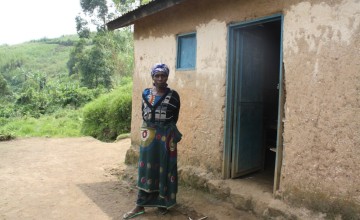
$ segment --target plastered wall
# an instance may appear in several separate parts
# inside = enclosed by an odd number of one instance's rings
[[[178,127],[184,136],[178,147],[179,155],[179,164],[185,166],[193,166],[212,173],[217,177],[221,177],[222,161],[223,156],[226,80],[227,50],[227,38],[228,24],[239,22],[252,18],[256,18],[257,14],[248,8],[258,8],[254,1],[228,1],[228,5],[216,0],[207,1],[202,0],[200,1],[191,1],[191,5],[186,2],[176,7],[146,18],[135,23],[135,60],[132,131],[132,140],[134,145],[138,145],[140,140],[138,132],[141,121],[141,91],[145,88],[151,86],[150,67],[157,62],[164,62],[170,66],[169,86],[178,91],[181,97],[182,105]],[[176,35],[181,34],[196,32],[197,44],[196,69],[189,71],[179,71],[175,70],[176,58]],[[271,4],[267,1],[259,1],[261,8],[262,14],[266,16],[281,12],[281,3]]]
[[[168,33],[163,36],[150,36],[146,38],[139,37],[135,42],[135,66],[134,84],[132,134],[136,133],[141,122],[140,101],[141,103],[141,92],[144,88],[152,86],[152,80],[150,74],[150,68],[154,63],[161,62],[168,64],[170,68],[169,87],[175,89],[180,94],[181,102],[181,107],[180,116],[178,124],[179,129],[183,135],[183,140],[178,144],[179,158],[179,164],[195,166],[210,170],[220,175],[222,155],[223,127],[225,101],[224,97],[225,91],[226,57],[226,24],[214,20],[205,25],[199,25],[195,28],[195,23],[182,28],[184,31],[178,31],[173,27],[178,24],[170,22],[168,25],[160,25],[159,29],[164,29],[159,33]],[[175,69],[176,57],[176,34],[193,32],[196,31],[197,43],[197,51],[196,70],[184,71],[178,71]],[[135,26],[136,36],[143,36],[142,32],[138,34],[137,29],[141,27]],[[139,138],[133,134],[133,142],[138,143]],[[149,31],[158,33],[160,31],[156,28]]]
[[[360,201],[360,104],[359,100],[360,74],[360,1],[348,0],[313,3],[304,1],[288,7],[285,13],[283,51],[284,55],[286,88],[286,97],[284,131],[284,157],[282,170],[281,189],[292,199],[297,198],[325,210],[329,208],[321,206],[322,200],[328,200],[332,203],[343,203],[336,205],[350,207],[352,202],[359,207]]]
[[[182,104],[178,126],[184,136],[178,147],[180,166],[194,166],[213,173],[217,177],[221,176],[223,149],[227,53],[227,29],[229,24],[255,19],[279,13],[284,14],[283,35],[283,54],[286,101],[284,108],[284,151],[280,185],[280,191],[288,198],[301,198],[303,203],[307,198],[309,204],[314,204],[315,198],[323,198],[331,201],[338,197],[345,202],[350,201],[355,206],[360,204],[360,165],[359,161],[360,149],[360,105],[359,101],[360,73],[360,38],[360,0],[310,1],[280,1],[250,0],[234,1],[197,0],[183,3],[175,7],[138,21],[135,25],[135,62],[132,125],[132,143],[138,146],[140,138],[138,130],[141,123],[141,93],[144,88],[151,86],[150,67],[157,62],[164,62],[170,66],[169,86],[180,93]],[[176,35],[195,31],[197,35],[197,52],[196,69],[191,71],[175,71],[176,55]]]

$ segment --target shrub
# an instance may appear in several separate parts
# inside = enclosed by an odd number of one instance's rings
[[[120,86],[109,93],[101,96],[93,101],[84,106],[83,110],[83,114],[84,118],[81,131],[85,135],[89,135],[98,139],[106,142],[115,140],[119,134],[127,133],[130,131],[131,117],[131,106],[132,102],[131,98],[132,94],[132,83],[128,82],[127,84]]]

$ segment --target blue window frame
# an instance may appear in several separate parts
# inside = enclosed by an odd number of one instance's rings
[[[178,35],[177,38],[177,63],[176,68],[179,69],[184,70],[191,69],[195,69],[196,65],[196,33],[189,33],[191,34]]]

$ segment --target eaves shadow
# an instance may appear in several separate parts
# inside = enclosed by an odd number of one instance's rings
[[[118,220],[123,219],[123,214],[134,206],[134,202],[136,198],[136,192],[132,189],[125,186],[119,181],[111,181],[109,182],[103,182],[80,184],[76,185],[104,212],[104,213],[109,216],[109,219]]]
[[[134,208],[137,195],[137,189],[127,182],[123,180],[115,181],[103,182],[80,184],[77,185],[84,193],[90,199],[112,220],[118,220],[123,219],[123,214],[128,211]],[[185,204],[178,204],[173,208],[165,215],[161,215],[156,208],[146,208],[146,213],[140,217],[140,216],[136,219],[157,220],[189,220],[188,216],[197,217],[192,219],[198,219],[199,215],[193,210]]]

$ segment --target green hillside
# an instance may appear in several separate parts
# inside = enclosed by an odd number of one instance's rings
[[[12,69],[21,67],[26,70],[30,70],[35,71],[42,72],[52,76],[62,72],[67,72],[66,64],[69,58],[69,54],[75,43],[80,39],[76,35],[72,36],[65,36],[60,38],[54,39],[45,39],[23,43],[21,44],[11,46],[7,45],[0,45],[0,66],[2,69],[1,73],[10,75]],[[4,68],[9,68],[10,71],[4,71]]]
[[[118,87],[126,87],[119,90],[127,94],[117,98],[123,99],[124,96],[128,101],[123,101],[127,106],[118,106],[119,110],[124,107],[128,112],[131,105],[131,90],[132,52],[132,33],[127,31],[96,35],[88,39],[79,39],[77,35],[60,37],[55,39],[40,39],[16,45],[0,45],[0,105],[0,136],[5,134],[19,137],[28,136],[81,136],[83,118],[82,107],[88,103],[93,102],[92,106],[96,106],[97,99],[113,91]],[[124,132],[129,129],[130,117],[128,117],[123,128],[118,127],[119,131],[112,131],[112,137],[106,137],[107,140],[114,139],[119,132]],[[102,71],[106,71],[106,84],[102,85],[102,81],[91,82],[94,77],[102,79]],[[72,66],[72,74],[68,69],[69,59]],[[87,130],[87,134],[93,134],[91,131]],[[98,130],[96,136],[101,136]],[[108,46],[105,42],[111,42]],[[104,64],[106,68],[101,68]]]

